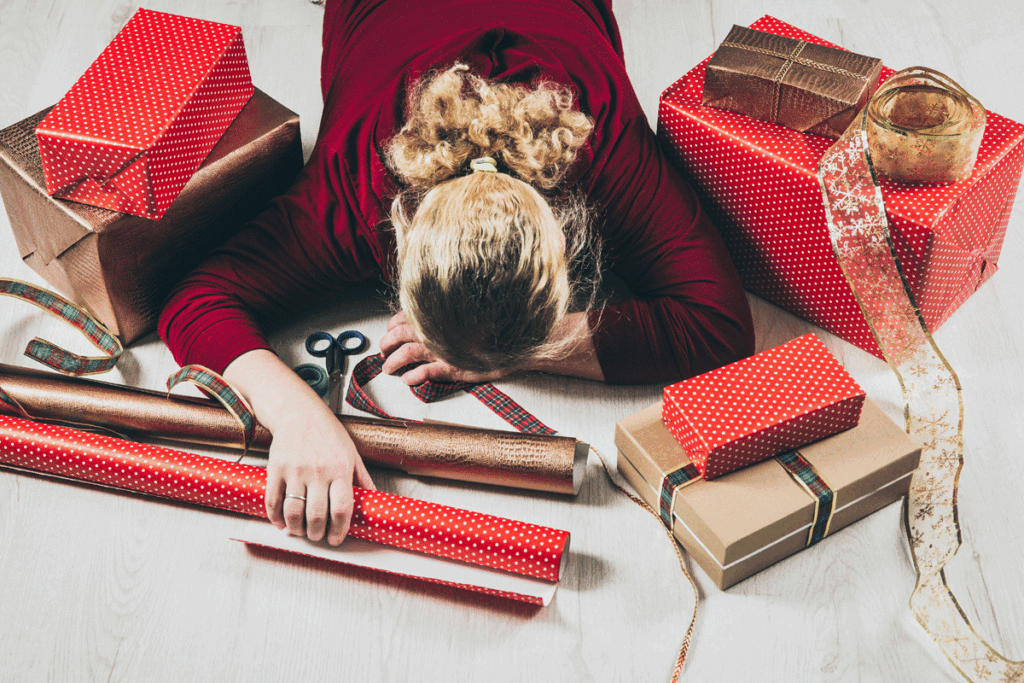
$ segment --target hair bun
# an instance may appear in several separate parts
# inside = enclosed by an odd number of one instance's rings
[[[420,79],[410,96],[407,123],[388,145],[387,158],[389,167],[408,188],[424,190],[457,175],[471,163],[482,158],[490,158],[494,164],[500,163],[509,173],[541,190],[551,190],[557,186],[571,166],[577,151],[586,141],[593,127],[590,118],[573,108],[574,96],[568,87],[546,82],[531,90],[519,84],[490,83],[471,73],[465,64],[457,64],[444,71],[435,72]]]

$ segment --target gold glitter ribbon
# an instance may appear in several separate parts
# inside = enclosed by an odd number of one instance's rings
[[[907,432],[922,444],[921,464],[913,476],[905,510],[905,526],[918,581],[909,601],[913,614],[954,666],[969,681],[1024,682],[1024,662],[1008,660],[989,645],[974,629],[945,581],[944,568],[962,545],[957,504],[958,477],[963,465],[963,409],[959,379],[930,334],[897,259],[876,174],[875,149],[869,144],[871,117],[884,117],[891,90],[910,87],[927,71],[929,88],[946,87],[952,100],[965,93],[954,82],[938,73],[916,67],[895,74],[879,90],[872,101],[823,157],[817,169],[831,241],[839,264],[885,357],[897,377],[903,394]],[[903,144],[912,147],[923,142],[912,130],[903,133]],[[978,134],[970,126],[953,137]],[[947,162],[955,162],[954,155],[946,155]]]

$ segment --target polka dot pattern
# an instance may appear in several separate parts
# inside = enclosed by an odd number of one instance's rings
[[[661,418],[704,478],[709,480],[788,450],[858,425],[865,393],[815,335],[810,334],[748,358],[665,388]]]
[[[359,538],[553,581],[558,581],[562,553],[569,539],[568,532],[376,491],[356,489],[356,511],[353,516],[352,534]]]
[[[265,518],[264,500],[266,473],[262,468],[43,423],[0,414],[0,463],[132,491]],[[350,533],[353,537],[557,582],[569,532],[357,487],[355,491],[355,509]]]
[[[154,219],[160,218],[254,92],[240,28],[233,26],[140,9],[36,129],[47,190],[53,196]]]
[[[15,466],[131,491],[265,518],[264,496],[266,472],[261,468],[53,425],[0,415],[0,462]]]
[[[707,58],[664,92],[659,107],[659,134],[670,157],[692,178],[721,232],[746,288],[878,356],[882,356],[833,254],[816,174],[817,164],[832,141],[740,115],[700,105]],[[895,183],[882,178],[881,184],[896,250],[930,330],[935,330],[995,271],[1014,198],[1024,166],[1024,126],[991,112],[975,170],[969,177],[947,186]],[[769,16],[756,21],[751,28],[829,46],[837,47]],[[894,72],[883,67],[883,80]]]

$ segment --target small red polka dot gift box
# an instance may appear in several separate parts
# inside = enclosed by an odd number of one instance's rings
[[[906,496],[920,459],[921,448],[870,399],[865,401],[858,426],[710,481],[702,480],[684,450],[659,418],[663,409],[658,403],[617,422],[615,440],[618,450],[617,469],[649,506],[656,511],[674,536],[719,588],[726,588],[818,542],[846,526]],[[899,512],[895,506],[889,512],[895,525]]]
[[[152,331],[169,289],[271,201],[291,185],[302,166],[299,116],[258,89],[159,221],[49,196],[45,190],[42,166],[34,128],[46,116],[46,109],[0,131],[0,192],[22,260],[55,288],[84,308],[127,345]]]
[[[234,26],[140,9],[36,129],[47,192],[56,197],[159,220],[254,92],[240,29]]]
[[[720,231],[746,288],[881,358],[881,353],[833,253],[816,169],[832,140],[701,104],[707,58],[662,93],[657,130],[666,153],[693,183]],[[1024,126],[990,111],[973,173],[946,186],[896,182],[882,176],[879,180],[896,253],[928,328],[934,332],[995,270],[1024,163]],[[821,45],[836,46],[769,16],[756,21],[751,28]],[[883,67],[880,78],[887,79],[894,70]]]
[[[701,476],[709,480],[788,450],[854,427],[858,424],[865,393],[814,334],[808,334],[782,345],[709,372],[669,386],[664,389],[662,420],[683,448]]]

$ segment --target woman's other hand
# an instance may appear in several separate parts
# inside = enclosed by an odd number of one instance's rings
[[[385,359],[382,370],[387,374],[394,375],[404,368],[415,365],[401,374],[401,378],[404,383],[411,386],[420,384],[428,380],[438,382],[453,382],[460,381],[472,383],[490,382],[510,374],[510,371],[495,371],[487,373],[478,373],[461,370],[444,361],[429,351],[416,335],[406,318],[404,312],[400,312],[389,320],[386,334],[381,338],[380,346]]]
[[[460,370],[442,360],[428,350],[418,338],[406,319],[404,312],[400,312],[389,320],[387,333],[381,339],[380,346],[385,358],[383,369],[385,373],[394,375],[407,366],[419,364],[403,373],[402,380],[406,385],[416,385],[428,380],[437,381],[463,381],[473,383],[490,382],[508,375],[513,371],[497,371],[489,373],[477,373]],[[520,369],[555,373],[600,381],[604,381],[604,375],[597,358],[596,351],[585,313],[570,313],[560,322],[554,332],[555,339],[565,343],[565,353],[555,358],[538,360]]]
[[[348,433],[317,394],[274,354],[266,350],[255,350],[240,356],[225,371],[225,378],[249,400],[257,417],[273,434],[267,470],[266,507],[269,520],[281,529],[287,527],[290,533],[317,541],[326,538],[331,545],[339,545],[348,532],[353,510],[353,484],[370,489],[375,487]]]

